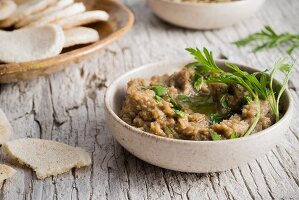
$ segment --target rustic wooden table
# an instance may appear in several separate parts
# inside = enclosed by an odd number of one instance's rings
[[[269,24],[279,31],[299,32],[299,0],[293,0],[284,1],[278,0],[269,0],[260,12],[254,17],[238,25],[219,30],[205,32],[181,29],[162,22],[153,15],[144,1],[138,0],[127,0],[126,4],[133,10],[136,16],[136,22],[131,32],[123,38],[106,49],[79,62],[74,64],[65,71],[46,77],[42,77],[36,80],[1,86],[0,104],[10,120],[14,129],[14,138],[33,137],[56,140],[72,145],[83,147],[92,155],[92,165],[88,168],[76,170],[56,177],[52,177],[39,181],[29,168],[17,168],[17,174],[5,183],[1,191],[0,199],[10,200],[25,199],[128,199],[245,199],[299,199],[299,98],[299,67],[298,62],[290,86],[297,111],[288,133],[278,146],[266,155],[242,167],[221,173],[201,174],[183,173],[166,170],[148,164],[131,155],[118,144],[109,133],[105,124],[103,104],[103,98],[107,85],[116,77],[131,69],[150,62],[187,56],[184,47],[208,47],[218,54],[231,60],[261,68],[271,66],[276,59],[284,56],[284,50],[280,49],[256,54],[250,53],[249,48],[239,49],[229,43],[250,33],[260,30],[265,24]],[[295,51],[293,55],[298,59],[299,51]]]

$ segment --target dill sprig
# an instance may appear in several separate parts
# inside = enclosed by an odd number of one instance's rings
[[[297,48],[299,48],[299,34],[292,34],[287,32],[279,34],[274,31],[270,26],[265,26],[264,29],[259,32],[254,33],[248,36],[243,39],[233,42],[233,44],[237,45],[238,47],[245,46],[251,43],[262,43],[258,45],[253,49],[253,53],[261,50],[274,48],[282,44],[284,44],[288,45],[287,53],[290,55]]]
[[[209,52],[205,47],[202,51],[197,48],[196,49],[190,48],[185,49],[192,54],[197,62],[192,63],[196,71],[201,73],[206,76],[206,83],[211,83],[239,84],[249,91],[253,99],[257,105],[257,113],[253,121],[253,122],[244,135],[249,135],[255,128],[260,118],[261,114],[261,110],[260,99],[268,99],[272,110],[274,114],[277,122],[280,118],[279,105],[280,98],[287,85],[291,73],[294,65],[291,65],[284,60],[280,60],[276,63],[274,67],[270,72],[269,79],[266,73],[266,71],[257,73],[249,73],[240,69],[237,65],[228,63],[224,64],[232,71],[231,72],[227,72],[218,67],[216,63],[213,58],[212,52]],[[274,90],[273,83],[274,75],[278,70],[284,73],[285,77],[282,85],[278,90]]]

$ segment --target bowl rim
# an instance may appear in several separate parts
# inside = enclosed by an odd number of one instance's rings
[[[210,140],[206,141],[188,140],[169,138],[156,135],[139,129],[126,123],[113,111],[109,101],[111,94],[114,90],[112,90],[114,85],[116,85],[119,81],[125,77],[135,73],[139,71],[142,71],[157,65],[164,63],[175,62],[173,61],[179,62],[191,60],[191,59],[170,59],[147,64],[143,65],[140,67],[131,70],[125,73],[118,77],[109,85],[107,89],[104,97],[104,101],[105,109],[106,113],[113,117],[118,123],[128,130],[140,135],[153,139],[161,141],[173,143],[191,144],[220,144],[237,142],[249,140],[253,140],[263,136],[269,134],[278,127],[284,124],[292,115],[294,108],[294,106],[291,94],[288,88],[285,89],[285,93],[288,101],[288,105],[286,109],[285,113],[281,119],[277,122],[269,127],[261,131],[255,133],[248,136],[232,139],[212,141]],[[225,63],[226,62],[233,64],[253,70],[260,71],[258,69],[242,64],[234,62],[230,62],[229,60],[223,59],[215,59],[215,62]],[[280,84],[282,83],[276,79],[273,79]]]
[[[168,0],[150,0],[153,1],[158,1],[171,4],[180,6],[184,5],[188,6],[214,6],[216,5],[221,6],[231,4],[243,4],[247,3],[251,1],[252,2],[257,0],[235,0],[228,2],[180,2]],[[260,1],[264,1],[266,0],[262,0]]]

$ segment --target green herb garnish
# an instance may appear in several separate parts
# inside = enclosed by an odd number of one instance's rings
[[[213,141],[221,140],[222,139],[221,135],[220,135],[215,132],[211,134],[211,137]]]
[[[210,119],[210,123],[212,124],[216,124],[221,122],[226,119],[228,119],[231,115],[231,113],[224,114],[214,113],[212,115],[211,113]]]
[[[225,63],[228,68],[233,72],[227,72],[218,67],[213,58],[212,53],[205,48],[202,51],[198,49],[189,48],[185,50],[190,52],[198,62],[196,66],[196,71],[207,74],[207,78],[206,79],[207,83],[217,83],[234,84],[238,84],[245,88],[251,95],[253,99],[257,105],[257,113],[253,122],[244,135],[249,135],[255,128],[260,118],[261,112],[260,99],[269,99],[271,109],[275,115],[277,122],[280,118],[279,107],[279,101],[281,96],[287,85],[293,66],[283,60],[278,61],[275,66],[270,73],[270,80],[267,79],[267,75],[263,72],[250,74],[246,71],[242,71],[237,65]],[[273,76],[278,69],[283,72],[285,76],[282,87],[280,88],[277,97],[273,87]],[[211,122],[214,123],[221,119],[219,115],[213,114],[215,115],[211,115]]]
[[[174,106],[172,107],[176,110],[183,110],[183,106],[177,102],[176,102],[174,98],[170,97],[170,103]]]
[[[194,67],[199,64],[197,63],[199,62],[193,62],[192,63],[188,63],[188,64],[184,66],[188,68],[190,67]]]
[[[197,91],[199,91],[201,88],[201,86],[203,82],[203,77],[196,74],[194,77],[193,84],[194,89]]]
[[[183,118],[185,117],[185,113],[183,109],[183,106],[180,104],[173,98],[167,94],[167,88],[163,86],[159,85],[158,86],[154,86],[153,89],[156,95],[153,97],[159,102],[161,102],[163,98],[161,97],[168,96],[169,98],[169,102],[173,105],[173,109],[175,113],[178,117]]]
[[[192,102],[191,98],[185,95],[178,95],[178,99],[182,101],[183,102],[188,103],[192,103]]]
[[[223,94],[225,95],[222,95],[219,101],[220,104],[223,108],[228,109],[229,108],[228,105],[227,101],[226,97],[227,99],[227,94]]]
[[[251,96],[244,96],[243,98],[242,96],[241,103],[243,105],[247,105],[252,102],[252,100]]]
[[[230,134],[230,139],[235,139],[240,137],[240,135],[236,132],[234,132]]]
[[[199,69],[198,66],[199,63],[197,62],[194,62],[190,63],[184,66],[187,67],[192,67],[194,68],[196,72],[194,77],[193,80],[193,88],[198,92],[201,88],[201,87],[204,82],[204,78],[202,74],[201,70],[197,70]]]
[[[290,54],[297,48],[299,48],[299,34],[295,34],[287,33],[289,32],[279,34],[274,31],[270,26],[265,26],[264,29],[259,32],[250,35],[243,39],[234,42],[232,43],[238,46],[238,47],[245,46],[251,43],[256,42],[260,42],[261,44],[254,48],[252,52],[256,52],[265,49],[269,49],[274,48],[282,44],[287,44],[288,48],[287,53]]]
[[[153,90],[157,96],[163,97],[164,96],[167,94],[167,88],[163,86],[159,85],[156,86],[155,87],[154,85]]]
[[[171,97],[168,98],[170,98],[170,102],[173,106],[173,109],[177,116],[181,118],[184,118],[185,117],[185,113],[182,105],[175,101],[176,100]]]
[[[161,102],[163,98],[157,95],[155,95],[154,98],[156,100],[159,102]]]
[[[183,118],[185,117],[185,112],[184,111],[178,110],[175,109],[174,111],[178,117]]]
[[[269,94],[271,97],[270,106],[274,113],[276,118],[276,122],[280,119],[279,106],[279,104],[281,96],[286,88],[288,84],[289,79],[293,69],[293,65],[288,64],[284,59],[279,59],[275,64],[274,68],[271,70],[270,75],[270,80],[269,84],[270,90]],[[284,75],[284,79],[282,85],[278,90],[277,93],[277,97],[273,87],[274,75],[277,71],[277,70],[281,71]]]

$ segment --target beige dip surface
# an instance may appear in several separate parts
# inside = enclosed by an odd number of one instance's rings
[[[215,135],[220,135],[222,139],[229,139],[232,137],[240,137],[244,135],[254,120],[257,112],[257,106],[255,102],[251,100],[247,102],[246,97],[251,99],[249,92],[239,85],[229,85],[221,83],[205,83],[204,78],[197,91],[194,87],[195,70],[191,67],[186,67],[182,66],[182,70],[173,74],[169,75],[154,76],[149,80],[138,78],[131,80],[128,84],[127,94],[121,110],[120,117],[126,122],[144,131],[152,133],[160,136],[178,139],[197,140],[216,140]],[[253,132],[260,131],[272,125],[275,117],[270,108],[268,100],[261,100],[261,118]]]
[[[214,52],[216,57],[222,55],[232,61],[262,68],[271,66],[274,60],[285,55],[281,49],[255,54],[250,53],[250,48],[237,49],[230,42],[244,37],[261,29],[265,24],[269,24],[278,31],[288,31],[294,33],[299,33],[299,0],[293,0],[284,1],[278,0],[269,0],[261,10],[252,18],[238,25],[220,30],[202,32],[177,28],[169,25],[161,21],[154,16],[144,1],[138,0],[126,0],[125,3],[136,13],[136,21],[133,29],[123,38],[107,48],[91,56],[62,72],[30,81],[0,85],[0,105],[10,121],[14,130],[14,138],[33,137],[55,140],[83,148],[92,156],[92,164],[89,168],[80,169],[55,177],[50,177],[42,181],[37,179],[29,168],[16,168],[17,172],[13,177],[4,183],[0,193],[0,199],[5,200],[77,199],[82,200],[90,199],[94,200],[105,199],[138,200],[143,199],[188,200],[209,199],[213,200],[232,199],[236,200],[265,199],[298,199],[299,183],[299,78],[298,63],[292,77],[289,86],[297,111],[287,135],[278,146],[266,155],[249,164],[226,172],[205,174],[181,173],[162,169],[143,162],[125,151],[112,137],[105,126],[104,109],[103,101],[106,88],[114,79],[135,67],[167,59],[178,58],[185,54],[184,47],[207,47]],[[295,59],[299,60],[299,51],[293,53]],[[1,156],[1,163],[8,164]]]

